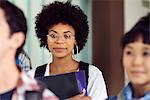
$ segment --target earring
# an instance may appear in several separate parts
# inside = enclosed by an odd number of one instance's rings
[[[76,60],[78,60],[78,46],[76,44],[74,47],[73,54],[73,58]]]

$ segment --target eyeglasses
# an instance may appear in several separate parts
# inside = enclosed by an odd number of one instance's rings
[[[75,35],[73,35],[70,33],[65,33],[63,36],[59,35],[57,35],[59,34],[52,31],[50,32],[49,33],[47,36],[50,41],[55,41],[59,39],[61,36],[61,40],[62,39],[65,41],[72,41],[73,40]]]

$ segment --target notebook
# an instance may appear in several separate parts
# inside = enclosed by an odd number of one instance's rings
[[[82,92],[82,90],[87,88],[86,85],[85,71],[83,70],[79,70],[81,71],[75,72],[62,74],[50,76],[41,77],[37,77],[36,79],[41,81],[47,85],[48,89],[49,89],[57,96],[61,99],[65,99],[76,95]]]

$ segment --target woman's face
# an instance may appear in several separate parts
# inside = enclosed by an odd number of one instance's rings
[[[138,39],[138,40],[132,43],[127,44],[124,49],[123,54],[123,65],[125,68],[127,72],[129,79],[130,80],[132,84],[140,85],[144,85],[148,83],[149,85],[150,81],[150,45],[146,44],[143,43],[141,38]]]
[[[67,24],[57,23],[59,24],[57,24],[50,28],[49,29],[47,37],[48,48],[51,52],[53,56],[54,57],[58,58],[62,58],[68,56],[72,56],[72,51],[74,47],[75,43],[76,45],[75,36],[75,31],[73,27]]]

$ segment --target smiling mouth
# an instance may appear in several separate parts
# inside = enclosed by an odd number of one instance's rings
[[[137,76],[138,75],[144,74],[146,72],[142,71],[131,71],[132,74]]]

